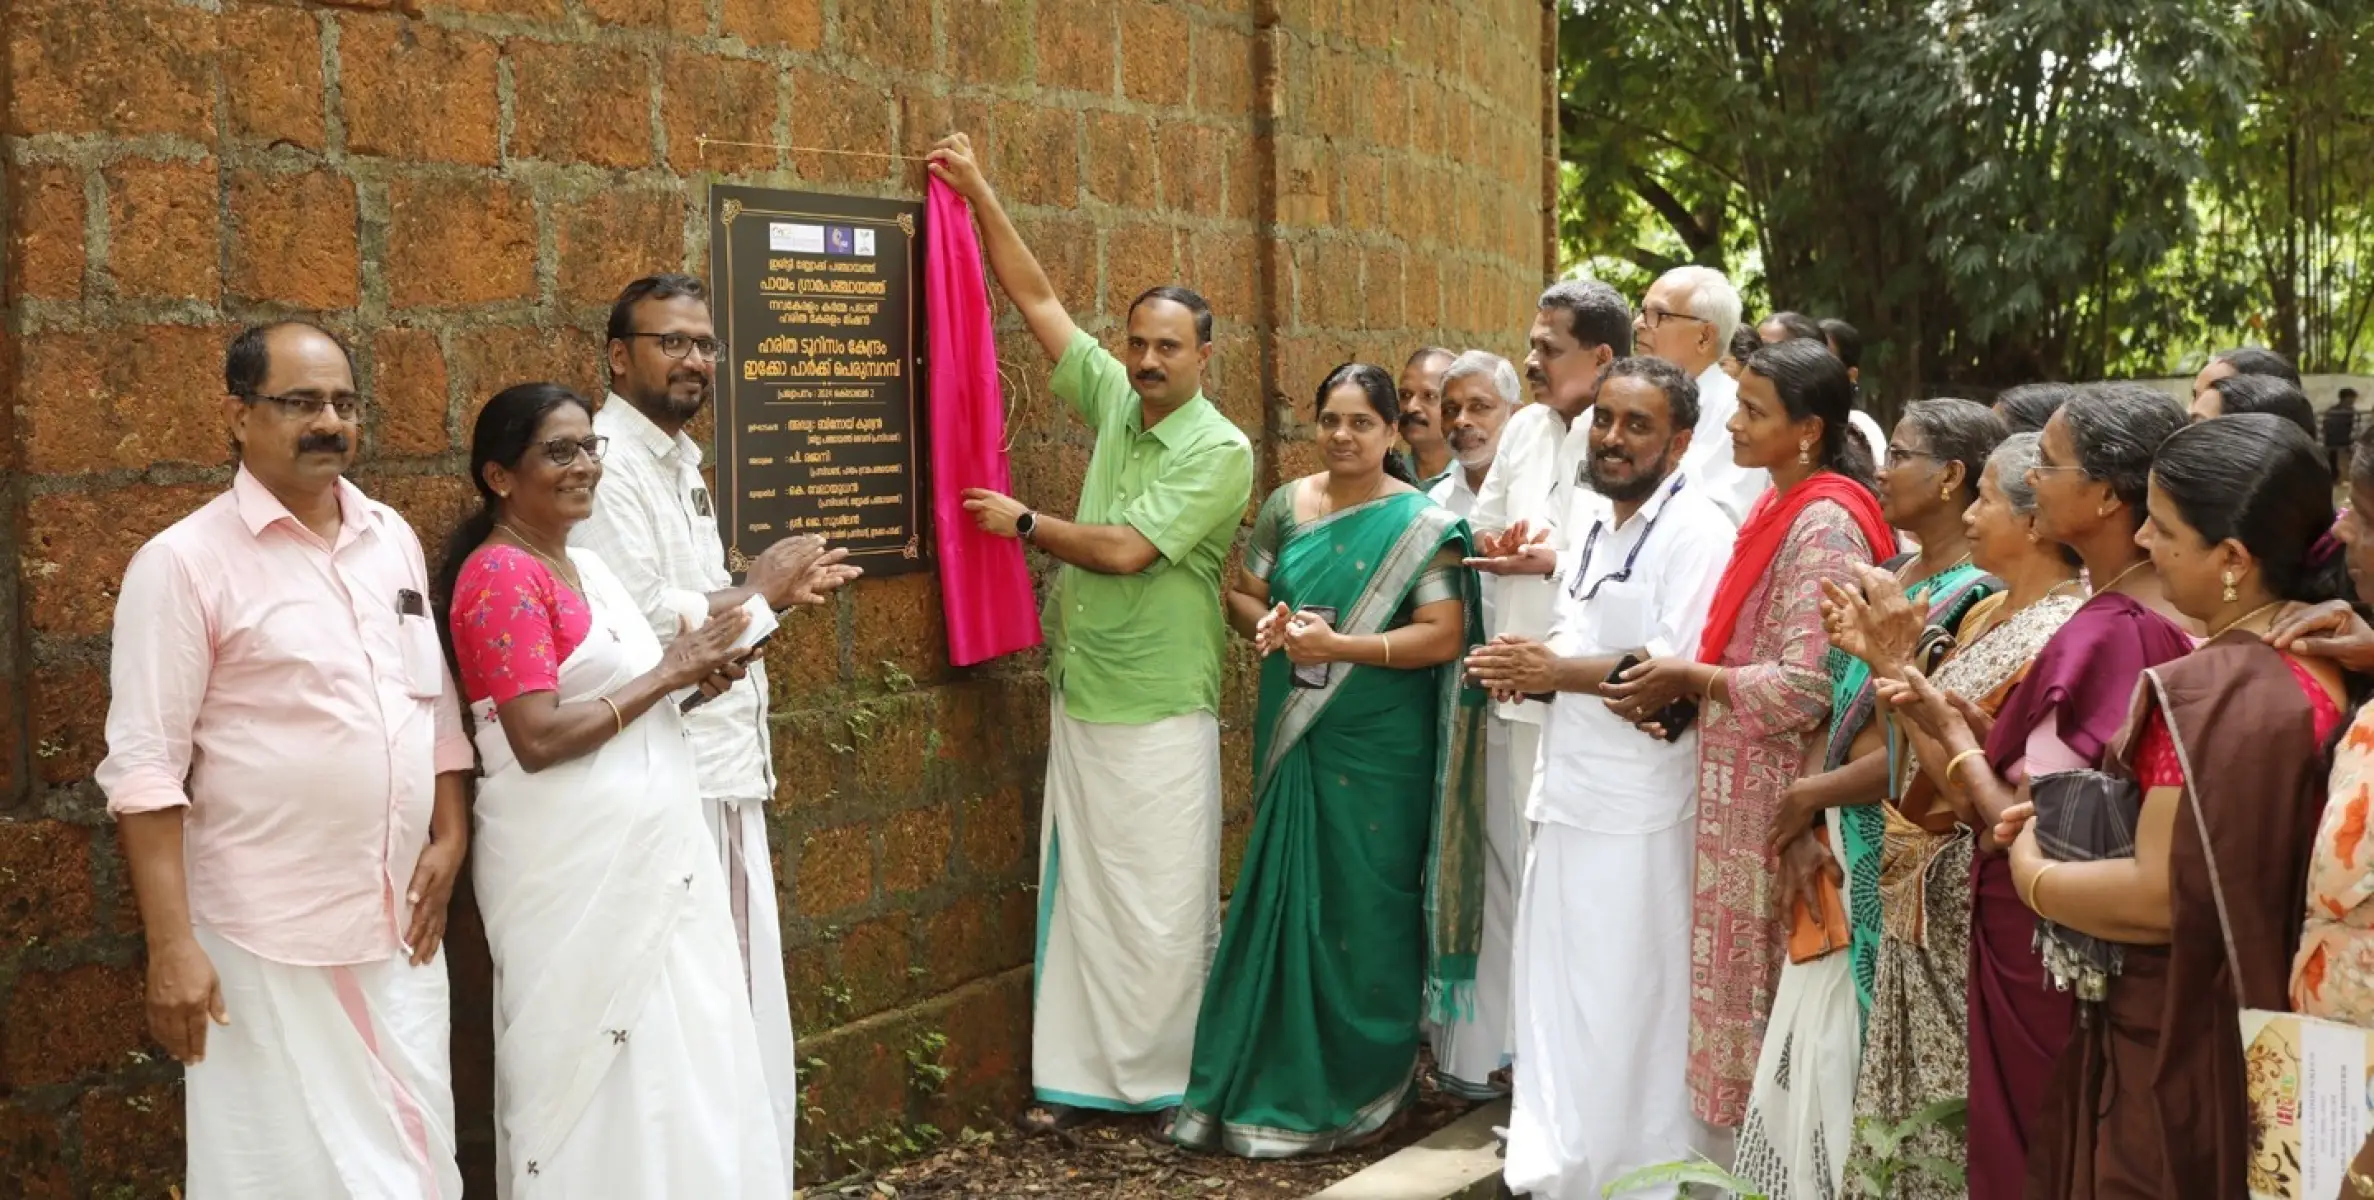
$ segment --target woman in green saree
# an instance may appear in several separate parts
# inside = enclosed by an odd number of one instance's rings
[[[1393,379],[1378,367],[1354,363],[1333,370],[1319,389],[1318,439],[1327,470],[1283,485],[1264,504],[1228,603],[1232,624],[1264,654],[1255,749],[1257,814],[1199,1015],[1190,1085],[1170,1132],[1183,1145],[1253,1157],[1282,1157],[1335,1150],[1380,1134],[1413,1098],[1422,1018],[1471,1003],[1481,915],[1483,697],[1462,687],[1457,661],[1480,636],[1476,578],[1460,562],[1470,552],[1468,527],[1387,466],[1399,412]]]

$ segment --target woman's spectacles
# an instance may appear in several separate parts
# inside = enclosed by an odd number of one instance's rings
[[[363,401],[359,394],[344,392],[324,397],[319,395],[246,393],[239,396],[242,402],[251,405],[268,401],[286,415],[298,419],[309,420],[319,415],[325,408],[335,413],[339,420],[350,423],[358,419]]]
[[[680,333],[656,333],[637,332],[626,335],[632,338],[648,338],[656,340],[662,353],[672,359],[683,359],[697,349],[703,357],[713,362],[721,361],[726,350],[726,343],[713,337],[688,335]]]
[[[555,438],[541,444],[541,448],[550,462],[557,467],[566,467],[572,465],[581,453],[589,462],[600,463],[610,438],[596,435],[580,439]]]
[[[1886,456],[1885,465],[1896,466],[1917,459],[1924,459],[1932,461],[1943,461],[1932,453],[1898,446],[1892,444],[1886,447]]]

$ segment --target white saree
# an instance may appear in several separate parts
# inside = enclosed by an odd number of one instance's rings
[[[703,819],[693,761],[673,702],[661,702],[591,754],[529,774],[518,764],[488,702],[473,705],[483,777],[475,807],[474,879],[495,966],[497,1171],[504,1197],[786,1197],[791,1192],[748,1000],[743,968],[711,835]],[[559,700],[591,702],[655,665],[662,649],[630,598],[596,555],[572,549],[592,619],[587,638],[559,667]]]

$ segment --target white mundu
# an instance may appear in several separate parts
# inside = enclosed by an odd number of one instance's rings
[[[1602,1187],[1629,1169],[1690,1157],[1694,1130],[1686,1083],[1697,734],[1689,731],[1671,743],[1655,740],[1616,717],[1596,694],[1561,692],[1551,705],[1542,763],[1525,815],[1535,826],[1520,899],[1515,952],[1516,1072],[1505,1177],[1511,1190],[1546,1200],[1596,1200]],[[1563,657],[1693,655],[1735,534],[1730,520],[1687,472],[1675,472],[1628,521],[1616,525],[1612,510],[1570,535],[1553,583],[1559,612],[1549,645]]]
[[[1513,1007],[1511,969],[1516,909],[1524,845],[1523,798],[1512,782],[1513,722],[1495,712],[1486,722],[1485,784],[1487,845],[1491,853],[1484,857],[1484,914],[1473,1014],[1466,1019],[1427,1028],[1440,1087],[1478,1100],[1497,1093],[1490,1076],[1510,1061],[1513,1050],[1509,1034]],[[1461,516],[1473,518],[1478,492],[1469,485],[1465,467],[1455,462],[1449,474],[1429,492],[1433,499]],[[1484,629],[1497,627],[1497,597],[1506,580],[1486,573],[1479,578]]]

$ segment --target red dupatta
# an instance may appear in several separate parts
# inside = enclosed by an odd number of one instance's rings
[[[1879,562],[1896,543],[1894,531],[1886,520],[1875,496],[1865,487],[1834,471],[1819,471],[1785,492],[1769,488],[1757,501],[1736,536],[1733,551],[1723,573],[1704,630],[1697,660],[1715,665],[1730,642],[1748,598],[1777,557],[1796,518],[1811,503],[1828,499],[1846,509],[1864,536],[1873,562]]]

